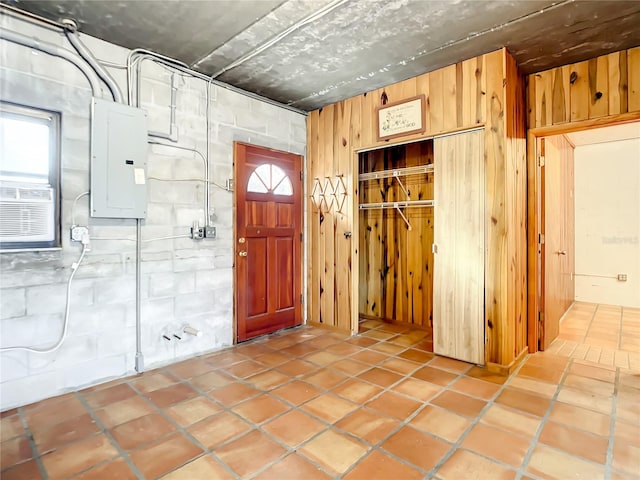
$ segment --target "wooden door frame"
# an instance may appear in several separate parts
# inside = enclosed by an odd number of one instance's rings
[[[543,289],[538,286],[544,271],[544,267],[538,254],[538,237],[541,231],[541,209],[540,204],[542,191],[540,168],[537,164],[538,140],[548,136],[560,135],[579,131],[640,121],[640,112],[633,112],[594,119],[551,126],[528,129],[527,134],[527,273],[527,316],[528,320],[527,335],[529,354],[539,351],[540,328],[538,318],[543,309],[544,305],[541,300],[544,294]]]
[[[237,242],[238,236],[237,213],[238,204],[237,199],[237,183],[233,189],[232,221],[233,225],[233,236],[232,240],[233,258],[233,312],[232,345],[238,344],[238,286],[237,253],[238,247]],[[254,144],[241,141],[233,141],[233,177],[234,181],[238,179],[237,170],[237,146],[241,145],[258,148],[277,153],[283,153],[296,156],[300,162],[298,166],[303,175],[306,175],[306,156],[300,154],[277,149],[258,144]],[[303,304],[301,308],[301,325],[305,325],[307,321],[306,314],[306,308],[307,296],[305,288],[305,280],[307,268],[306,261],[306,242],[302,242],[300,256],[301,263],[300,268],[300,291],[303,298]],[[301,230],[306,240],[305,228],[306,222],[306,189],[305,182],[301,180],[301,186],[300,190],[301,200],[301,216],[300,220]]]

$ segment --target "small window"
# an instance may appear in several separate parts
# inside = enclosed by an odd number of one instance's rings
[[[60,231],[58,222],[59,214],[59,133],[60,117],[58,113],[0,102],[0,250],[59,247]]]
[[[263,164],[256,168],[251,174],[248,181],[247,191],[257,193],[272,193],[276,195],[293,196],[293,189],[291,181],[282,168],[276,165],[270,164]]]

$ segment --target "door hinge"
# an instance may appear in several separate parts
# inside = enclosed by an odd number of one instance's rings
[[[304,172],[302,171],[300,171],[300,180],[303,181],[304,179]]]
[[[545,243],[545,235],[543,234],[539,234],[539,239],[538,243],[541,245]]]
[[[542,155],[538,157],[538,166],[541,167],[545,166],[545,157]]]
[[[303,301],[303,296],[301,293],[300,298],[300,302],[301,304],[305,303]]]
[[[303,239],[303,233],[300,233],[300,240],[302,243]]]

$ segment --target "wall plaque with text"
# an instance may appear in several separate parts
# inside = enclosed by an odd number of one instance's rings
[[[378,123],[377,136],[378,141],[411,134],[416,133],[422,133],[426,130],[425,119],[425,95],[419,95],[419,96],[382,106],[377,108],[377,119]]]

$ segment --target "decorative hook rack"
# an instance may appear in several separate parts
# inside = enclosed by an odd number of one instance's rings
[[[321,178],[314,178],[314,183],[310,197],[315,207],[324,212],[331,212],[333,207],[335,213],[342,213],[346,198],[347,193],[346,186],[343,175],[337,175],[333,180],[329,177],[324,177],[324,184]]]

